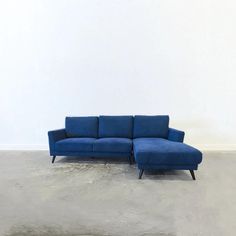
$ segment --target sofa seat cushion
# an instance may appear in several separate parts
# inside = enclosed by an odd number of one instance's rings
[[[56,151],[69,152],[92,152],[93,150],[93,143],[94,143],[96,139],[94,138],[68,138],[59,141],[55,143],[55,147]]]
[[[94,152],[118,152],[120,153],[127,152],[125,153],[133,151],[132,150],[132,140],[127,138],[102,138],[98,139],[94,142],[93,149]]]
[[[202,160],[202,153],[198,150],[188,145],[183,143],[175,142],[160,138],[138,138],[133,140],[134,150],[134,154],[136,162],[140,164],[166,165],[180,165],[195,165],[199,164]]]

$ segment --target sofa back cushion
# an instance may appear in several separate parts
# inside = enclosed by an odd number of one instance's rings
[[[149,116],[141,116],[139,115],[134,117],[134,121],[133,138],[148,137],[167,138],[168,134],[169,120],[169,116],[165,115]]]
[[[97,138],[98,134],[98,117],[91,116],[89,117],[66,117],[66,120],[65,125],[67,137],[88,137]]]
[[[131,116],[100,116],[99,119],[99,136],[100,138],[105,137],[115,137],[132,138],[133,126],[133,117]]]

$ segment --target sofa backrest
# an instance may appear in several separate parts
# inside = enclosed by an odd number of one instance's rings
[[[67,137],[90,137],[97,138],[98,136],[98,117],[92,116],[88,116],[90,117],[66,117],[65,126]]]
[[[134,118],[133,137],[134,138],[148,137],[167,138],[168,134],[169,122],[169,116],[165,115],[149,116],[144,116],[136,115]]]
[[[100,138],[109,137],[115,137],[128,138],[132,138],[133,130],[133,116],[100,116],[99,119],[99,136]]]
[[[168,134],[169,124],[169,116],[165,115],[149,116],[145,116],[137,115],[135,116],[103,116],[97,117],[93,116],[83,117],[66,117],[65,126],[67,137],[84,137],[101,138],[110,137],[131,138],[152,137],[163,138],[167,138]]]

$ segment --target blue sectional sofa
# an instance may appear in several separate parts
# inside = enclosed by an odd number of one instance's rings
[[[66,117],[64,129],[48,131],[50,155],[52,156],[52,163],[54,163],[56,156],[71,156],[94,157],[107,157],[116,158],[125,157],[131,165],[134,158],[139,170],[139,178],[141,180],[144,170],[155,169],[162,169],[189,170],[193,179],[195,180],[194,170],[197,170],[198,166],[202,160],[202,153],[198,150],[188,145],[183,143],[185,132],[169,128],[169,116],[162,116],[114,116]]]

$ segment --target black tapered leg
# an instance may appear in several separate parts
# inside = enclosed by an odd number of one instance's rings
[[[196,180],[195,175],[193,170],[190,170],[191,175],[193,180]]]
[[[56,156],[53,156],[52,161],[52,163],[54,163]]]
[[[139,179],[141,179],[144,171],[144,169],[140,169],[139,174]]]
[[[131,166],[132,164],[132,156],[130,156],[128,157],[129,163]]]

